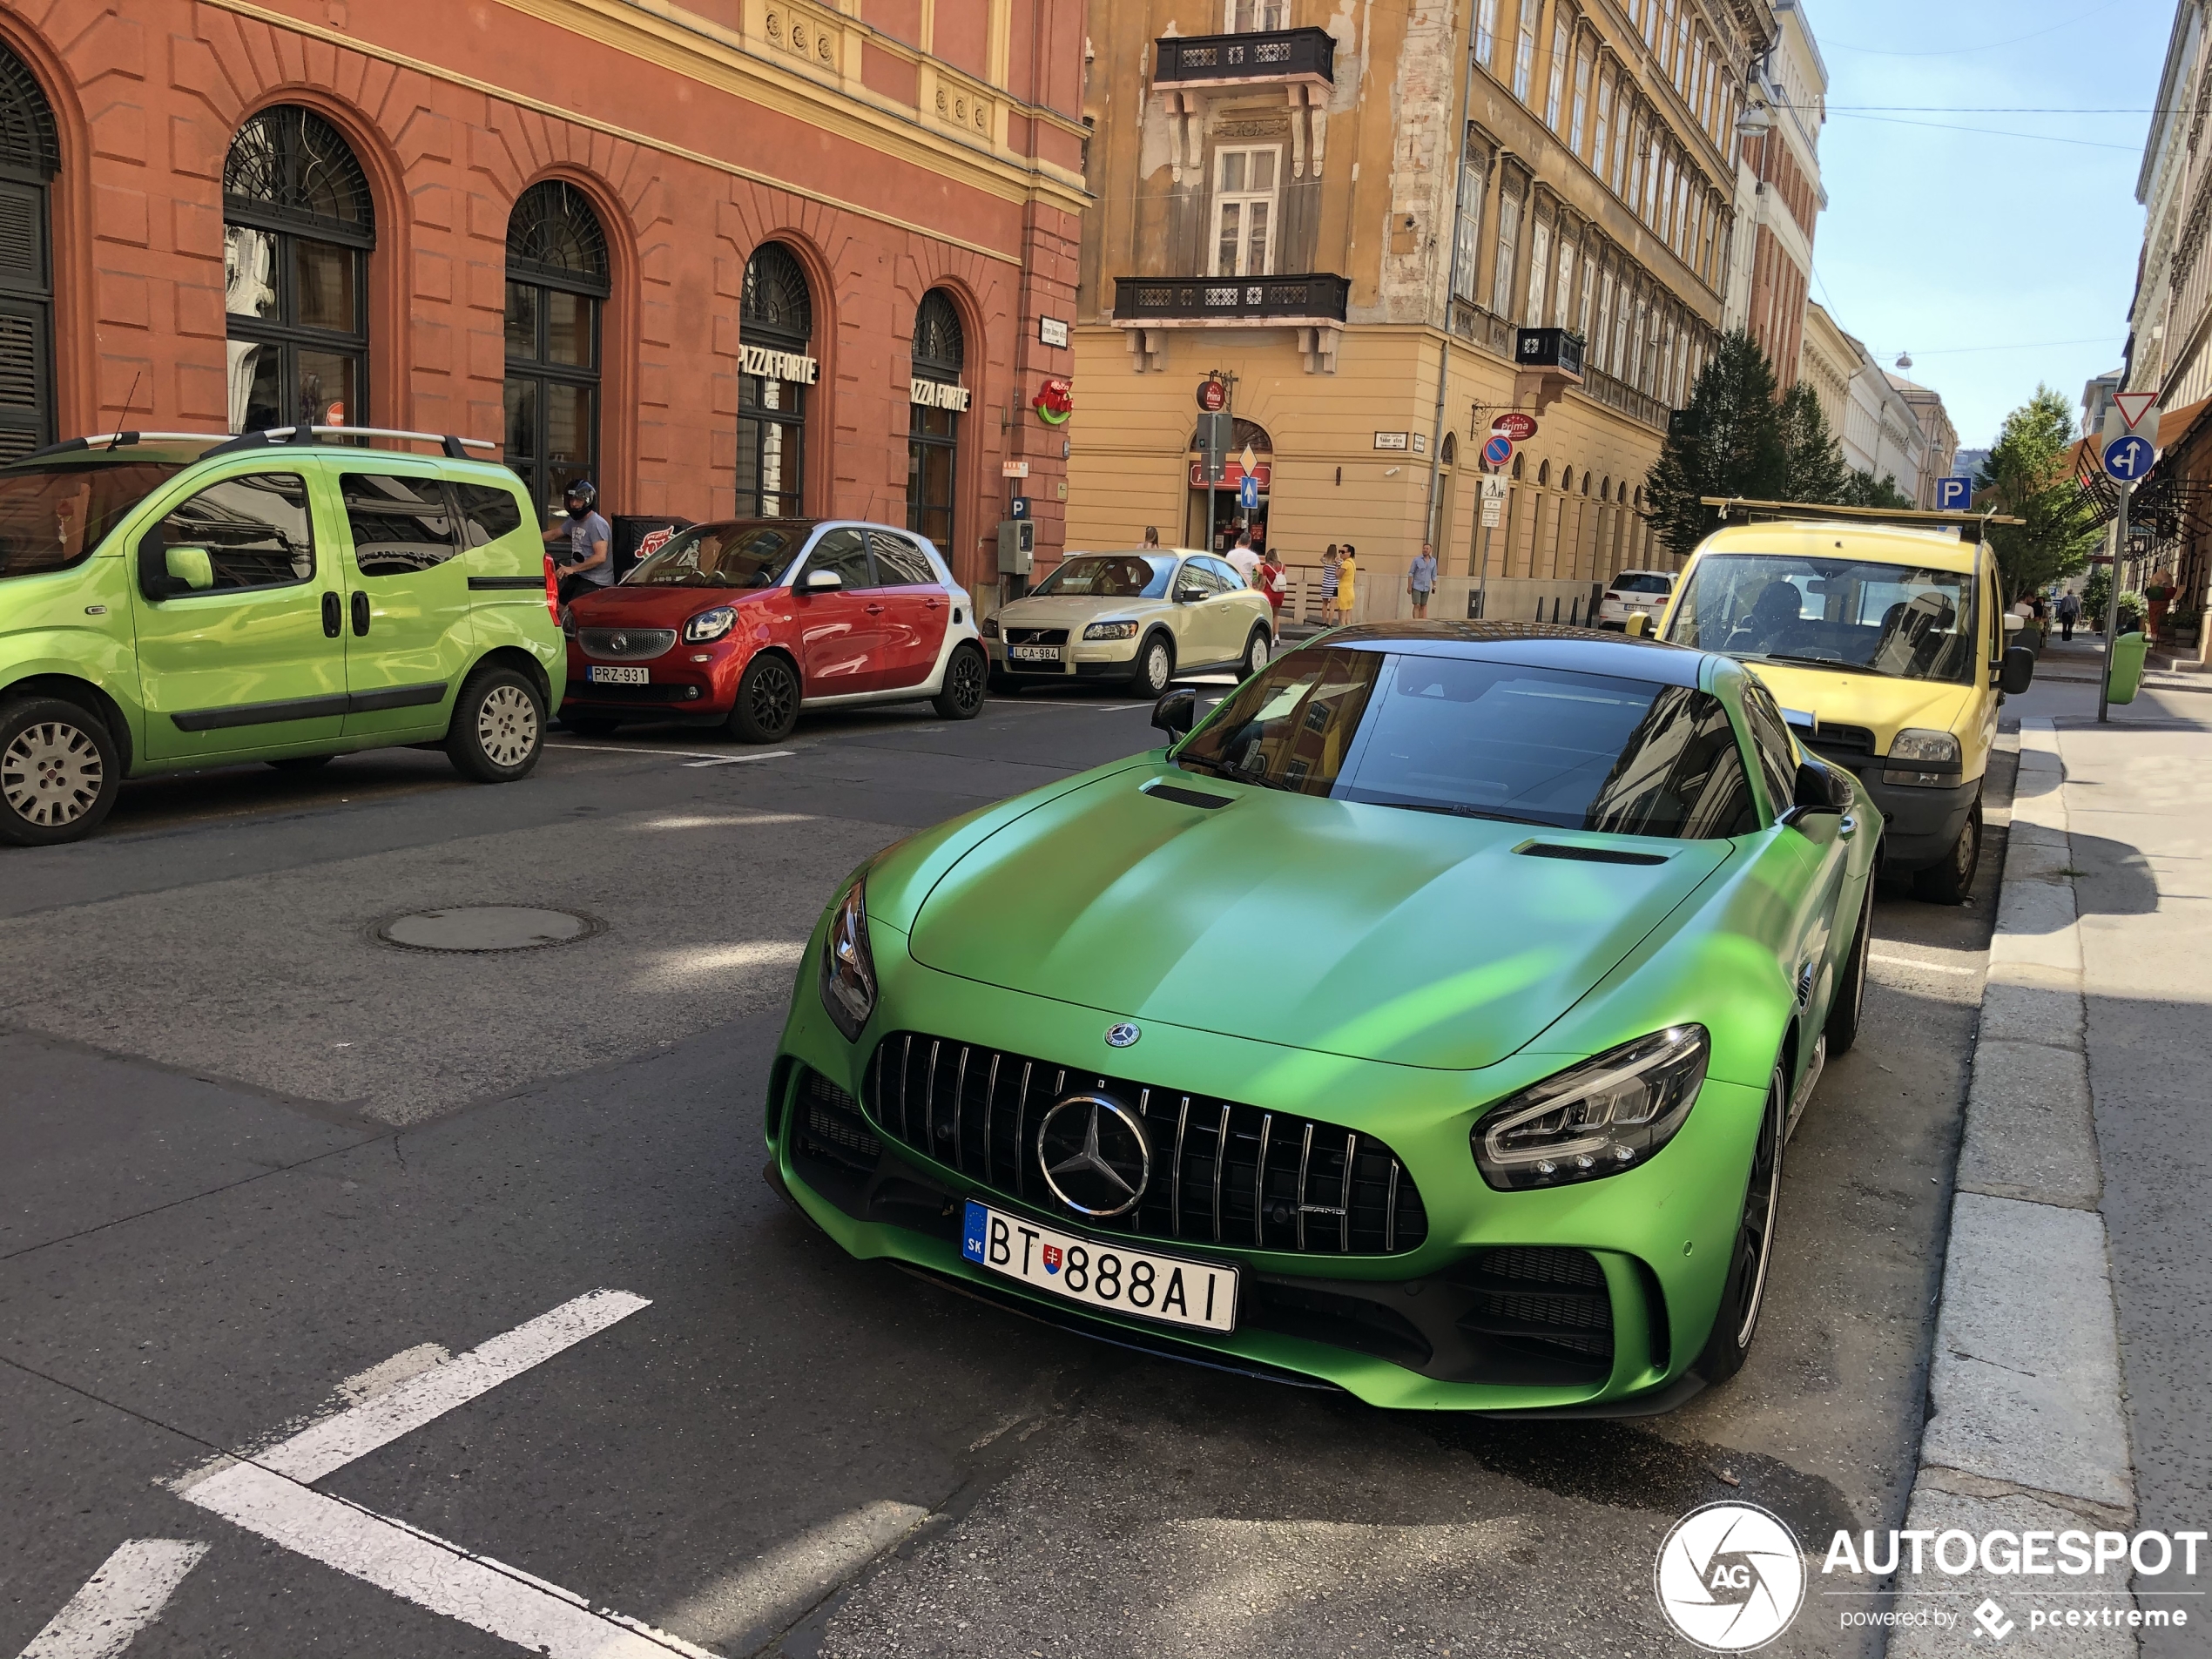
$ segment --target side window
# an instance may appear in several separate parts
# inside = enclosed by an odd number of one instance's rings
[[[1746,683],[1743,700],[1756,752],[1774,813],[1777,816],[1794,802],[1796,792],[1796,762],[1786,725],[1765,686],[1756,682]]]
[[[865,589],[877,585],[871,570],[864,534],[857,529],[843,528],[825,531],[806,560],[805,573],[825,570],[836,572],[846,590]]]
[[[1243,589],[1247,585],[1234,566],[1217,559],[1208,558],[1202,562],[1214,577],[1222,591],[1233,592]]]
[[[521,528],[524,518],[519,501],[511,491],[499,487],[462,482],[452,485],[459,505],[465,544],[470,549],[483,546]]]
[[[454,517],[442,482],[432,476],[347,473],[341,474],[340,486],[358,568],[365,577],[408,575],[435,567],[455,556]]]
[[[1196,589],[1204,597],[1210,597],[1223,590],[1222,583],[1211,568],[1211,561],[1200,558],[1190,558],[1184,561],[1176,580],[1177,590]]]
[[[869,531],[874,557],[876,586],[935,585],[940,580],[921,548],[905,536],[882,531]]]
[[[314,577],[315,564],[306,480],[293,474],[255,474],[234,477],[207,487],[177,507],[162,521],[164,544],[167,550],[204,549],[208,555],[214,592],[300,584]]]

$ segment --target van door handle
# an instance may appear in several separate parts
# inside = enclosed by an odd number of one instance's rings
[[[341,604],[340,597],[335,591],[326,591],[321,597],[321,614],[323,631],[327,637],[337,638],[341,631]]]
[[[364,590],[355,590],[351,596],[352,631],[357,636],[367,636],[370,627],[370,608],[368,596]]]

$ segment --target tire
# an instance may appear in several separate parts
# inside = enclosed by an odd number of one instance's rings
[[[98,827],[114,805],[124,773],[121,755],[104,721],[78,705],[50,697],[29,697],[0,704],[0,840],[19,846],[49,846],[79,840]]]
[[[489,784],[516,781],[530,773],[542,754],[547,718],[543,699],[536,683],[518,669],[496,664],[482,667],[469,677],[457,697],[444,747],[455,768],[467,779]]]
[[[980,647],[965,642],[955,647],[947,663],[941,692],[932,699],[933,709],[940,718],[948,720],[968,720],[981,713],[985,699],[987,681],[989,677],[988,660]]]
[[[798,673],[788,658],[774,651],[762,651],[755,656],[744,671],[726,728],[732,739],[752,744],[773,744],[786,738],[796,726],[802,691]]]
[[[576,736],[588,738],[603,738],[612,734],[617,728],[619,723],[614,719],[599,717],[570,717],[564,713],[561,718],[561,722],[565,730]]]
[[[1827,1054],[1831,1059],[1849,1051],[1854,1042],[1862,1021],[1866,967],[1871,948],[1871,927],[1874,883],[1870,875],[1844,974],[1836,990],[1824,1029],[1828,1043]]]
[[[1781,1193],[1782,1163],[1790,1091],[1787,1072],[1778,1060],[1771,1075],[1747,1180],[1743,1204],[1731,1243],[1728,1274],[1709,1338],[1695,1367],[1709,1385],[1726,1380],[1742,1369],[1750,1349],[1769,1281]]]
[[[1964,902],[1972,890],[1980,853],[1983,825],[1981,802],[1978,794],[1956,841],[1938,864],[1916,873],[1912,880],[1915,896],[1925,902],[1954,906]]]
[[[1244,654],[1242,666],[1244,674],[1247,678],[1260,672],[1267,666],[1271,654],[1271,643],[1265,626],[1256,626],[1251,632]]]
[[[1173,645],[1164,633],[1154,632],[1140,644],[1131,681],[1131,690],[1140,697],[1156,698],[1164,692],[1173,676],[1175,656]]]
[[[330,763],[336,756],[330,754],[292,757],[270,760],[266,764],[278,771],[291,773],[307,773],[318,770]]]

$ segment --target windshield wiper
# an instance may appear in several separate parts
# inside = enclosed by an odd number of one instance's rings
[[[1461,804],[1447,804],[1382,800],[1371,803],[1431,813],[1531,825],[1548,828],[1561,827],[1548,820],[1516,814],[1491,811]]]
[[[1838,658],[1819,658],[1800,653],[1770,651],[1755,654],[1764,660],[1778,661],[1889,678],[1883,670]]]

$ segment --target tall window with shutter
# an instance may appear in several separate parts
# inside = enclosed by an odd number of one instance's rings
[[[48,206],[49,184],[58,171],[58,145],[51,110],[27,64],[0,47],[0,462],[14,459],[53,441],[51,354],[51,288]]]

